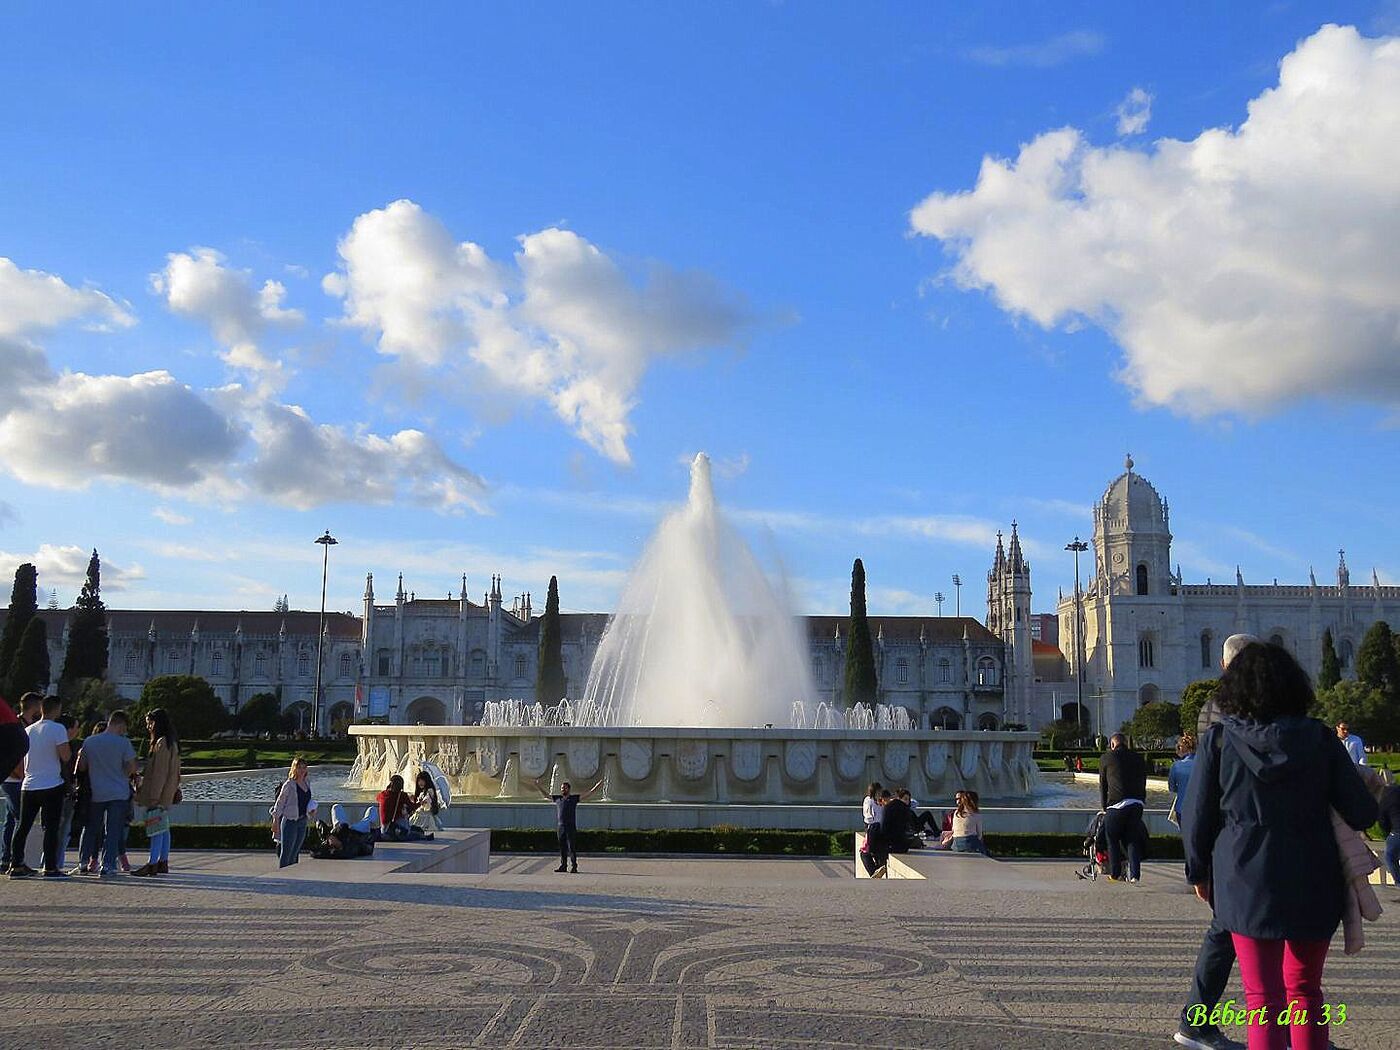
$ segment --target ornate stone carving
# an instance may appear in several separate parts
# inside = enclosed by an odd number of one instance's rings
[[[653,761],[653,743],[649,740],[625,739],[620,744],[619,755],[621,768],[625,777],[634,780],[644,780],[650,775]]]
[[[582,778],[592,777],[597,773],[599,764],[599,741],[595,738],[569,740],[565,748],[565,754],[570,774],[575,777]]]
[[[520,771],[521,775],[530,779],[542,777],[548,768],[549,752],[546,739],[542,737],[521,737],[519,741]]]
[[[836,747],[836,764],[838,775],[846,781],[860,779],[865,772],[868,746],[864,741],[838,741]]]
[[[976,741],[964,741],[961,746],[959,769],[964,777],[970,778],[975,775],[981,758],[980,743]]]
[[[926,744],[924,755],[924,767],[926,775],[932,780],[937,780],[943,777],[948,763],[950,747],[945,741]]]
[[[433,759],[434,763],[449,777],[455,777],[461,772],[463,763],[458,738],[444,738],[439,741],[439,747]]]
[[[986,754],[987,765],[992,777],[999,777],[1003,771],[1003,745],[1001,741],[992,741],[987,745]]]
[[[807,740],[788,741],[785,747],[785,772],[790,779],[797,781],[808,781],[814,774],[816,769],[817,751],[815,742]]]
[[[895,741],[883,743],[882,749],[882,766],[887,777],[896,782],[902,781],[908,773],[910,754],[910,747],[902,742]]]
[[[742,780],[751,781],[758,777],[762,769],[763,743],[757,740],[736,740],[731,745],[731,765],[735,776]]]
[[[496,777],[500,774],[504,765],[505,753],[505,741],[500,738],[489,737],[476,740],[476,750],[478,765],[482,773],[490,777]]]
[[[674,763],[677,771],[682,778],[689,780],[697,780],[704,776],[708,766],[709,748],[708,742],[695,740],[680,741],[674,752]]]

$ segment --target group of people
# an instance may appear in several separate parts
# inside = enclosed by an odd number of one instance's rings
[[[164,708],[151,709],[144,719],[149,742],[144,763],[138,763],[136,751],[128,736],[128,714],[114,710],[105,721],[96,723],[81,741],[76,721],[62,714],[63,699],[31,692],[21,696],[18,713],[0,697],[0,769],[6,772],[3,801],[5,817],[0,870],[13,879],[37,876],[56,879],[77,876],[111,877],[121,871],[141,878],[169,874],[170,809],[180,801],[180,754],[177,734]],[[149,862],[132,871],[126,856],[127,833],[134,814],[139,816],[150,840]],[[36,822],[44,828],[40,871],[26,864],[27,842]],[[69,870],[65,862],[75,826],[79,832],[77,865]]]
[[[322,827],[322,841],[312,853],[322,859],[348,859],[373,853],[373,843],[383,841],[433,840],[442,826],[440,815],[444,807],[438,788],[431,775],[425,769],[417,774],[413,792],[407,790],[402,776],[394,774],[376,797],[375,804],[366,808],[360,818],[355,819],[345,805],[338,803],[331,806],[331,821]],[[297,864],[307,837],[308,827],[318,809],[317,801],[313,798],[308,765],[304,758],[296,757],[270,811],[274,842],[278,849],[280,867]]]
[[[1376,860],[1357,834],[1383,816],[1389,863],[1400,850],[1400,788],[1384,786],[1365,764],[1365,751],[1343,722],[1335,731],[1307,715],[1315,696],[1307,674],[1286,649],[1246,634],[1226,639],[1219,687],[1203,714],[1200,738],[1185,733],[1168,777],[1184,845],[1186,881],[1213,913],[1197,957],[1189,999],[1174,1038],[1179,1045],[1202,1050],[1239,1046],[1214,1023],[1232,969],[1238,961],[1248,1011],[1236,1014],[1236,1023],[1246,1024],[1249,1050],[1326,1050],[1331,1009],[1324,1007],[1321,979],[1330,943],[1340,925],[1345,927],[1347,952],[1360,949],[1362,917],[1375,917],[1380,910],[1367,880]],[[1145,781],[1125,745],[1105,755],[1104,802],[1127,856],[1129,881],[1139,876],[1131,843],[1146,836],[1137,830]]]
[[[889,854],[927,847],[969,853],[986,853],[978,791],[962,790],[955,793],[953,808],[945,812],[940,820],[928,811],[922,811],[907,789],[888,789],[878,782],[870,784],[862,804],[862,816],[865,827],[865,839],[859,854],[862,865],[872,878],[884,877]]]

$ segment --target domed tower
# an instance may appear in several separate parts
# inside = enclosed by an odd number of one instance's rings
[[[1129,455],[1125,462],[1125,471],[1111,483],[1094,509],[1094,541],[1097,577],[1101,593],[1116,595],[1163,596],[1171,594],[1172,585],[1168,505],[1149,481],[1134,471],[1134,462]]]

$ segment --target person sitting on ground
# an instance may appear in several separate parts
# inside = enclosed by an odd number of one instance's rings
[[[380,834],[383,839],[391,841],[407,841],[411,835],[411,827],[409,818],[415,807],[413,799],[405,792],[403,778],[396,774],[391,776],[387,785],[376,797],[379,807]]]
[[[351,820],[349,811],[345,805],[340,803],[334,803],[331,810],[331,823],[333,827],[343,824],[362,834],[370,834],[378,825],[378,819],[379,811],[377,806],[369,806],[365,808],[362,818],[358,820]]]
[[[427,839],[433,839],[433,833],[442,829],[442,825],[438,815],[441,809],[438,791],[432,777],[428,772],[420,770],[415,780],[415,789],[413,799],[415,808],[409,819],[411,825],[423,831]]]
[[[899,797],[909,808],[911,812],[913,833],[917,835],[922,831],[926,831],[929,835],[937,836],[939,831],[937,818],[931,810],[919,810],[917,801],[913,799],[912,794],[906,789],[901,789],[898,793]]]
[[[957,793],[956,798],[957,805],[952,817],[952,836],[951,849],[956,852],[987,853],[983,838],[983,827],[979,796],[976,791],[966,790]]]

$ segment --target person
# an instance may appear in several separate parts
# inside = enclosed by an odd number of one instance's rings
[[[1170,765],[1167,776],[1167,786],[1173,797],[1168,817],[1171,822],[1179,825],[1179,809],[1194,765],[1196,748],[1196,738],[1193,733],[1184,732],[1179,736],[1176,746],[1177,759]]]
[[[366,807],[360,820],[351,820],[349,810],[344,804],[336,803],[332,805],[331,818],[331,823],[333,827],[344,824],[354,831],[360,834],[370,834],[378,825],[378,819],[379,811],[377,806],[370,806]]]
[[[43,815],[43,876],[47,878],[65,878],[68,873],[59,866],[59,846],[64,790],[63,767],[71,757],[67,730],[57,720],[61,713],[62,701],[58,696],[47,696],[42,699],[39,719],[27,728],[30,749],[25,757],[19,817],[13,833],[10,849],[12,861],[9,878],[22,878],[36,874],[24,861],[27,839],[35,820]]]
[[[5,775],[3,786],[3,804],[5,811],[3,837],[0,842],[0,873],[9,873],[12,858],[10,847],[15,827],[18,821],[25,756],[29,748],[29,738],[25,729],[38,718],[38,706],[42,699],[41,695],[31,692],[23,695],[20,702],[20,713],[16,713],[4,699],[0,697],[0,769]]]
[[[410,836],[410,826],[408,818],[412,813],[415,805],[412,798],[405,792],[403,778],[396,774],[391,776],[385,789],[376,796],[379,808],[380,831],[382,838],[391,841],[406,841]]]
[[[1203,936],[1193,972],[1190,996],[1183,1008],[1174,1041],[1190,1050],[1220,1050],[1237,1047],[1237,1043],[1223,1034],[1216,1025],[1209,1023],[1210,1012],[1220,1002],[1235,963],[1235,950],[1230,932],[1214,913],[1212,904],[1212,919]],[[1220,665],[1222,673],[1240,652],[1249,645],[1263,642],[1259,637],[1245,632],[1228,636],[1223,644]],[[1198,755],[1201,735],[1211,726],[1219,722],[1221,713],[1214,694],[1203,704],[1196,735]],[[1178,818],[1184,825],[1186,798],[1183,793],[1177,805]],[[1204,1022],[1192,1023],[1202,1019],[1191,1012],[1198,1007],[1204,1007]],[[1189,777],[1184,790],[1189,790],[1191,782]]]
[[[1109,847],[1109,882],[1124,882],[1124,856],[1126,852],[1128,882],[1136,883],[1140,880],[1143,845],[1147,835],[1143,817],[1146,792],[1147,768],[1142,755],[1131,748],[1125,735],[1121,732],[1111,735],[1108,751],[1100,759],[1099,773],[1101,808],[1105,813],[1105,832]]]
[[[428,839],[432,839],[435,832],[443,829],[439,816],[441,805],[436,785],[428,772],[420,770],[415,778],[414,809],[409,819],[411,825],[420,829]]]
[[[917,836],[924,832],[930,835],[938,835],[938,822],[932,812],[918,809],[918,804],[908,789],[900,789],[897,794],[903,803],[909,808],[911,816],[911,834]]]
[[[542,796],[554,802],[556,809],[556,819],[561,861],[556,873],[578,873],[576,848],[577,832],[576,814],[578,804],[590,797],[600,789],[603,783],[602,779],[581,795],[571,793],[571,784],[566,781],[561,786],[561,793],[554,795],[547,793],[537,778],[533,783]]]
[[[1379,812],[1379,824],[1385,836],[1384,861],[1393,885],[1400,886],[1400,786],[1392,784],[1385,788],[1380,801]]]
[[[983,838],[983,825],[980,810],[980,797],[977,791],[966,790],[955,793],[956,806],[952,820],[952,835],[951,850],[957,852],[987,853]]]
[[[57,861],[60,868],[66,871],[67,851],[69,847],[77,808],[79,787],[77,772],[77,759],[81,744],[77,740],[79,729],[76,719],[69,715],[61,715],[56,721],[65,728],[69,747],[69,759],[62,764],[63,794]]]
[[[903,799],[901,791],[894,794],[885,801],[881,811],[881,832],[885,847],[885,853],[908,853],[911,837],[916,834],[913,813],[910,807]]]
[[[1308,676],[1283,646],[1252,642],[1234,657],[1222,675],[1215,697],[1223,716],[1202,738],[1182,818],[1187,880],[1201,900],[1213,903],[1218,920],[1231,932],[1249,1011],[1248,1043],[1250,1050],[1282,1050],[1291,1043],[1293,1050],[1324,1050],[1330,1043],[1320,981],[1330,940],[1341,922],[1346,886],[1329,810],[1335,810],[1350,827],[1361,831],[1376,820],[1379,810],[1340,740],[1306,712],[1315,700]],[[1282,1026],[1275,1020],[1285,1008],[1307,1012],[1307,1023]]]
[[[79,844],[79,864],[74,874],[96,874],[104,878],[116,874],[123,830],[129,819],[130,778],[135,774],[137,766],[135,750],[127,736],[128,718],[124,710],[115,710],[108,718],[102,731],[91,734],[84,742],[78,757],[78,766],[89,784],[90,796],[86,821],[82,829]],[[99,848],[101,852],[101,867],[97,868]]]
[[[286,779],[271,810],[275,841],[279,848],[279,869],[297,863],[306,838],[308,817],[315,809],[309,779],[309,768],[305,758],[298,756],[293,760]]]
[[[1350,732],[1348,723],[1344,721],[1339,721],[1335,728],[1337,736],[1341,741],[1352,762],[1357,765],[1367,765],[1367,759],[1363,741],[1360,736]]]
[[[872,782],[868,787],[866,796],[862,803],[863,821],[868,835],[877,833],[880,822],[880,810],[879,797],[883,786],[878,782]]]
[[[162,708],[152,708],[145,717],[149,740],[148,757],[136,791],[135,803],[144,809],[143,819],[150,845],[148,862],[131,873],[135,877],[148,877],[167,874],[171,837],[170,810],[176,802],[179,791],[181,766],[178,738],[168,713]]]
[[[1076,773],[1080,773],[1084,772],[1084,765],[1082,756],[1076,755],[1074,759],[1074,770]]]
[[[82,858],[81,849],[82,835],[87,826],[91,810],[91,785],[89,773],[81,764],[82,749],[86,746],[87,740],[105,731],[106,721],[100,721],[92,724],[86,737],[76,749],[72,761],[74,778],[74,804],[73,821],[75,828],[75,845],[79,850],[79,865],[70,871],[70,875],[98,874],[98,867],[96,863],[88,863]]]

